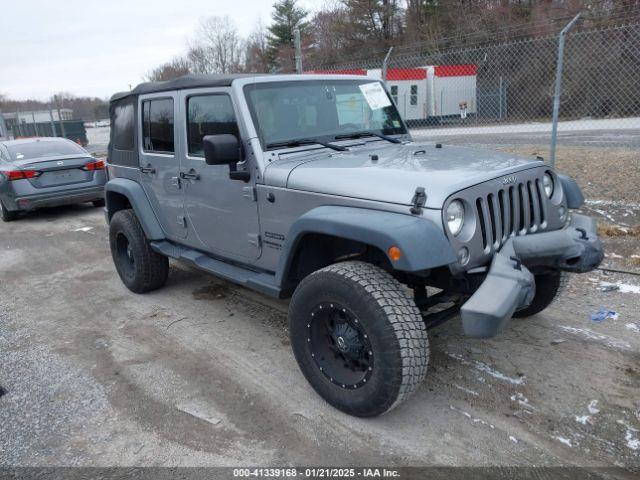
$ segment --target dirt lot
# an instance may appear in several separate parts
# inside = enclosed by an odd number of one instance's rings
[[[514,320],[505,333],[489,341],[466,340],[457,318],[430,332],[431,358],[429,377],[409,401],[383,417],[363,421],[335,411],[316,396],[298,370],[290,350],[286,324],[286,303],[277,302],[174,263],[166,288],[140,297],[124,289],[112,266],[102,212],[87,205],[40,211],[14,223],[0,225],[0,386],[7,392],[0,397],[0,465],[327,465],[571,465],[640,468],[640,277],[599,271],[573,278],[559,300],[543,313],[529,320]],[[608,225],[606,267],[640,272],[640,240],[630,233],[640,221],[637,148],[588,148],[560,146],[558,166],[579,179],[589,200],[584,210]],[[524,154],[540,154],[545,146],[521,142],[499,147]],[[618,315],[596,324],[589,316],[602,306]],[[105,148],[97,142],[93,149],[97,154]]]
[[[165,289],[140,297],[124,289],[111,264],[103,213],[86,205],[41,211],[0,228],[0,291],[0,384],[7,392],[0,399],[0,465],[281,465],[285,464],[396,465],[563,465],[640,467],[640,280],[632,277],[598,272],[574,278],[558,302],[538,317],[513,322],[506,332],[493,340],[477,341],[462,337],[458,318],[430,332],[432,354],[428,378],[408,403],[380,418],[364,420],[343,415],[320,401],[299,372],[290,351],[286,325],[286,306],[175,264]],[[601,306],[617,310],[618,318],[594,324],[589,315]],[[631,288],[605,292],[598,289],[600,282],[621,282]]]

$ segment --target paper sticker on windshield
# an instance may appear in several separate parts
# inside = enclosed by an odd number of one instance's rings
[[[401,126],[400,122],[397,120],[393,120],[392,123],[395,129],[396,128],[400,128]]]
[[[363,94],[369,106],[373,110],[375,110],[390,106],[391,102],[386,93],[379,82],[366,83],[368,84],[358,85]]]

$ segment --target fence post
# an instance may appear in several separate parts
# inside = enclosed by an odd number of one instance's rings
[[[51,106],[51,104],[49,104],[50,123],[51,125],[52,133],[52,137],[57,137],[56,131],[53,114]]]
[[[555,166],[556,152],[558,119],[559,115],[561,91],[561,86],[563,67],[563,60],[565,40],[568,32],[579,18],[581,14],[579,12],[561,31],[559,36],[558,51],[558,56],[556,69],[555,88],[553,102],[553,110],[552,127],[550,153],[550,162],[551,166]]]
[[[293,34],[294,33],[295,64],[296,74],[303,74],[301,43],[300,29],[295,27]]]
[[[392,52],[393,48],[394,47],[390,47],[383,61],[383,63],[381,73],[382,80],[386,83],[387,79],[388,61]]]

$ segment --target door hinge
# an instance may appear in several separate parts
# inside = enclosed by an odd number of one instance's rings
[[[256,246],[258,248],[262,247],[261,246],[261,238],[259,234],[254,233],[250,233],[249,235],[248,233],[248,242],[252,245]]]
[[[243,197],[248,199],[252,201],[256,201],[257,197],[256,188],[251,186],[252,187],[243,187]]]
[[[176,176],[177,177],[171,177],[171,185],[176,188],[179,189],[181,189],[181,182],[180,178]]]
[[[186,228],[187,227],[187,223],[186,216],[182,215],[180,215],[177,217],[178,221],[178,226],[179,224],[182,228]]]

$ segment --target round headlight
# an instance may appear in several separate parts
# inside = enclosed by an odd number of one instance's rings
[[[545,193],[549,199],[552,195],[554,190],[554,184],[553,179],[549,173],[545,173],[543,177],[543,185]]]
[[[446,216],[447,226],[452,235],[456,235],[460,233],[464,223],[464,207],[461,201],[455,200],[448,205],[446,212]]]

